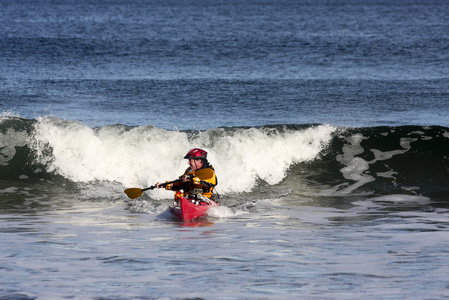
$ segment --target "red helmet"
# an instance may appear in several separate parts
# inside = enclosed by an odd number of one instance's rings
[[[207,157],[207,152],[204,150],[198,148],[194,148],[189,151],[184,158],[185,159],[206,159]]]

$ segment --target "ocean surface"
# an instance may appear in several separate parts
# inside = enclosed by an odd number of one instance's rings
[[[105,1],[83,0],[0,0],[0,299],[440,299],[449,298],[449,1],[399,0],[279,0],[187,0],[171,1],[117,0]],[[207,218],[182,224],[169,213],[174,193],[163,190],[148,191],[139,199],[129,200],[123,190],[132,187],[146,187],[161,181],[176,179],[188,165],[182,158],[193,147],[206,148],[219,180],[220,206],[210,210]]]

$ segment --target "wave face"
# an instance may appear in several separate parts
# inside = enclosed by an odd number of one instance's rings
[[[216,168],[219,181],[218,191],[223,195],[262,193],[271,187],[283,191],[278,194],[295,198],[308,197],[342,197],[368,195],[408,194],[430,196],[444,201],[449,179],[449,158],[444,149],[449,149],[449,129],[442,127],[403,126],[397,127],[341,128],[326,125],[280,125],[244,128],[219,128],[203,131],[170,131],[151,126],[135,126],[113,125],[91,129],[82,123],[43,116],[33,120],[7,116],[0,119],[0,180],[31,182],[59,179],[67,183],[83,184],[112,183],[124,187],[152,185],[156,182],[174,179],[184,171],[188,164],[182,158],[188,150],[194,147],[204,147],[209,153],[209,160]],[[168,197],[166,191],[155,191],[151,196],[157,198]]]
[[[309,179],[322,185],[326,185],[330,188],[322,188],[317,194],[324,196],[341,196],[380,195],[390,195],[399,194],[423,196],[429,197],[433,200],[447,203],[447,198],[449,174],[449,159],[447,152],[449,145],[449,129],[444,127],[402,126],[398,127],[378,127],[346,129],[335,135],[328,147],[328,151],[324,157],[313,162],[302,170],[310,173]]]

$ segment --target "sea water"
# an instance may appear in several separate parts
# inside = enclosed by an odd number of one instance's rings
[[[0,10],[0,299],[436,299],[449,298],[449,237],[449,155],[449,3],[445,1],[305,1],[205,1],[16,1],[2,0]],[[148,187],[159,181],[174,180],[186,170],[185,153],[196,146],[205,149],[217,174],[220,205],[208,211],[208,218],[182,223],[169,213],[173,192],[162,190],[149,191],[135,201],[127,198],[123,190],[130,187]]]

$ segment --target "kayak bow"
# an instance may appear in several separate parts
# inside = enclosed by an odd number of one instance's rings
[[[207,215],[207,210],[211,208],[220,205],[212,200],[208,203],[204,202],[199,202],[199,204],[193,203],[195,200],[184,198],[186,197],[180,197],[178,204],[170,208],[171,212],[181,220],[185,222]]]

